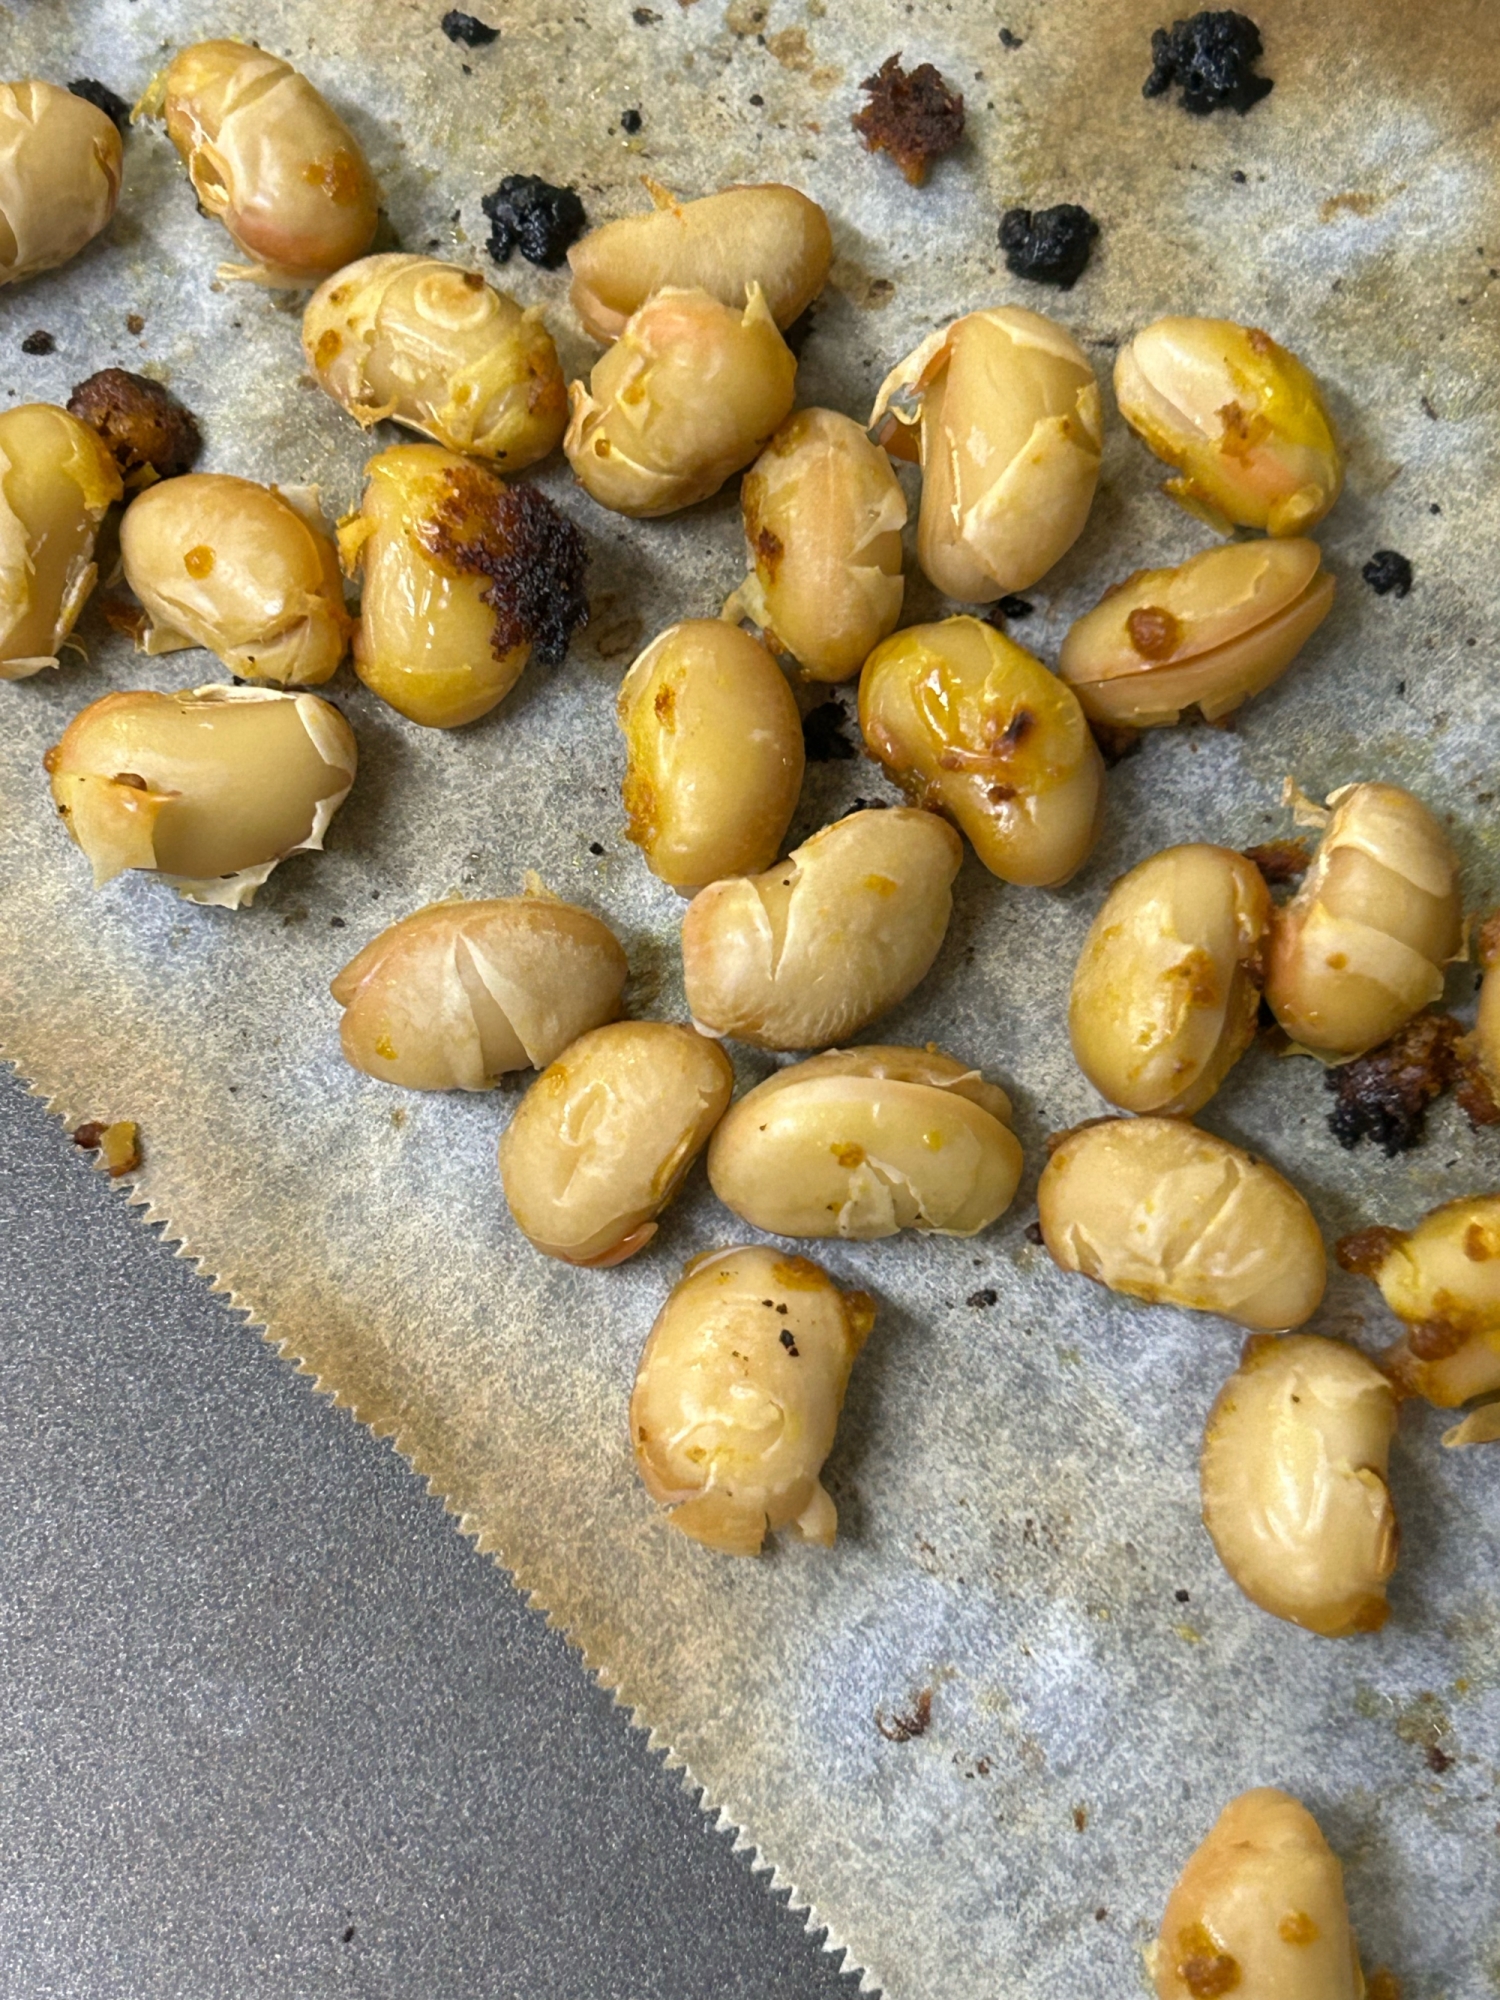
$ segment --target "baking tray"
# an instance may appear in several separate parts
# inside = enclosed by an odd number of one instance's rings
[[[623,1419],[640,1343],[685,1257],[744,1234],[696,1178],[648,1251],[615,1273],[576,1273],[533,1256],[503,1211],[492,1154],[515,1099],[401,1096],[342,1066],[327,979],[382,924],[443,892],[512,893],[527,870],[614,924],[631,954],[635,1012],[681,1015],[677,902],[622,840],[614,689],[639,640],[679,616],[712,614],[743,573],[734,491],[670,522],[636,524],[599,512],[556,462],[538,476],[590,539],[593,623],[559,670],[532,670],[498,713],[456,735],[419,731],[342,675],[330,688],[359,737],[361,774],[323,855],[292,860],[243,914],[193,908],[139,876],[95,893],[50,810],[40,758],[74,711],[112,686],[182,687],[217,676],[206,656],[137,661],[93,613],[59,672],[0,690],[0,1047],[64,1118],[134,1116],[148,1155],[131,1195],[301,1370],[394,1444],[577,1645],[591,1667],[891,2000],[1129,1993],[1176,1867],[1234,1790],[1273,1781],[1305,1797],[1343,1857],[1366,1965],[1393,1967],[1409,2000],[1487,2000],[1500,1986],[1498,1459],[1441,1450],[1438,1413],[1408,1411],[1391,1472],[1406,1537],[1385,1633],[1328,1645],[1256,1612],[1222,1574],[1197,1520],[1197,1440],[1241,1337],[1224,1321],[1134,1305],[1058,1273],[1024,1235],[1046,1133],[1101,1109],[1067,1054],[1063,1026],[1070,965],[1108,881],[1147,852],[1184,837],[1246,845],[1284,831],[1283,775],[1316,792],[1360,776],[1407,783],[1449,816],[1474,906],[1500,895],[1494,803],[1500,222],[1493,155],[1500,56],[1482,0],[1431,9],[1276,0],[1257,8],[1275,92],[1249,115],[1200,121],[1138,94],[1158,13],[1136,0],[1019,0],[1012,10],[712,0],[504,5],[490,49],[450,46],[436,0],[52,2],[0,8],[8,72],[98,77],[129,97],[182,41],[236,32],[282,51],[326,89],[366,143],[402,245],[477,258],[481,195],[514,170],[577,184],[594,221],[643,206],[642,173],[691,195],[738,179],[787,178],[828,206],[839,256],[801,365],[800,396],[863,416],[886,369],[946,318],[997,300],[1055,309],[1107,372],[1119,340],[1162,311],[1221,313],[1270,327],[1324,380],[1351,453],[1348,491],[1319,534],[1341,587],[1334,612],[1293,671],[1228,730],[1161,731],[1110,774],[1107,832],[1088,868],[1058,895],[1007,890],[966,861],[939,966],[879,1037],[941,1042],[1011,1089],[1030,1171],[1012,1212],[981,1239],[828,1246],[827,1265],[880,1300],[827,1475],[842,1518],[833,1553],[786,1545],[737,1564],[670,1534],[635,1482]],[[203,420],[206,467],[321,488],[332,512],[352,505],[371,445],[302,373],[297,301],[213,282],[224,248],[159,133],[127,140],[124,197],[112,229],[69,267],[0,296],[0,387],[10,400],[52,398],[111,362],[160,374]],[[1307,1192],[1328,1237],[1494,1183],[1498,1142],[1439,1107],[1422,1148],[1395,1161],[1332,1144],[1317,1070],[1254,1052],[1201,1121],[1275,1161]],[[1106,401],[1109,432],[1098,504],[1019,635],[1051,659],[1068,620],[1126,571],[1206,545]],[[969,100],[967,144],[916,191],[848,131],[859,80],[895,49],[935,62]],[[1079,288],[1057,300],[1007,277],[994,240],[1002,207],[1083,201],[1103,231]],[[792,837],[889,788],[867,763],[813,765]],[[565,278],[515,263],[501,282],[549,312],[570,373],[592,358],[565,306]],[[1388,1333],[1372,1289],[1336,1277],[1315,1327],[1377,1345]],[[1405,551],[1418,579],[1408,600],[1375,599],[1358,574],[1375,547]],[[42,328],[57,352],[24,357],[20,338]],[[914,576],[908,617],[940,608]]]

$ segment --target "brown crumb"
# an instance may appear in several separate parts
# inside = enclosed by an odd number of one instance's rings
[[[527,643],[537,664],[554,667],[564,658],[572,632],[589,621],[585,582],[587,552],[579,529],[534,486],[507,484],[486,468],[471,464],[446,475],[444,498],[415,534],[428,555],[460,574],[484,576],[490,580],[480,595],[496,614],[491,645],[497,660]]]
[[[932,1690],[928,1688],[921,1691],[916,1697],[910,1712],[893,1714],[887,1722],[879,1708],[874,1713],[875,1726],[882,1737],[891,1742],[907,1742],[925,1734],[930,1724],[933,1697]]]
[[[962,95],[951,91],[933,64],[923,64],[909,73],[901,68],[901,52],[887,58],[878,72],[860,84],[871,101],[850,120],[870,152],[888,152],[912,186],[924,183],[932,160],[956,148],[964,132],[964,104]]]
[[[1414,1017],[1390,1040],[1362,1056],[1325,1073],[1325,1085],[1337,1099],[1328,1121],[1335,1139],[1348,1150],[1369,1136],[1390,1158],[1415,1146],[1422,1139],[1426,1107],[1453,1085],[1460,1071],[1458,1044],[1463,1034],[1459,1023],[1452,1015],[1424,1012]]]
[[[1500,1123],[1500,1103],[1476,1053],[1472,1036],[1465,1038],[1458,1048],[1458,1078],[1454,1087],[1455,1100],[1475,1130]]]
[[[1127,724],[1115,724],[1090,718],[1089,727],[1106,767],[1112,768],[1124,759],[1138,752],[1144,739],[1144,731]]]
[[[1366,1988],[1366,2000],[1401,2000],[1402,1993],[1401,1982],[1390,1968],[1382,1966],[1376,1969],[1369,1977]]]
[[[141,606],[106,593],[96,601],[109,627],[136,642],[142,638],[150,622],[148,615]]]
[[[1278,839],[1243,850],[1244,856],[1258,869],[1268,886],[1275,887],[1290,883],[1305,873],[1311,862],[1311,851],[1305,842],[1293,839]]]
[[[1072,1807],[1072,1817],[1076,1832],[1081,1834],[1086,1831],[1089,1821],[1089,1810],[1087,1806],[1082,1804]]]
[[[135,485],[147,469],[161,480],[179,475],[191,468],[202,446],[198,426],[191,412],[159,383],[122,369],[106,368],[76,385],[67,402],[68,411],[95,431],[114,456],[123,479]]]
[[[1391,1252],[1403,1239],[1403,1232],[1390,1226],[1372,1225],[1354,1232],[1339,1239],[1335,1246],[1335,1257],[1341,1269],[1354,1275],[1374,1278]]]
[[[100,1155],[99,1163],[114,1179],[133,1171],[142,1163],[138,1126],[128,1119],[109,1123],[102,1121],[89,1121],[76,1128],[72,1135],[75,1145],[86,1150],[97,1150]]]
[[[1437,1743],[1428,1744],[1425,1754],[1429,1768],[1435,1773],[1441,1775],[1451,1767],[1454,1761],[1453,1757],[1442,1749]]]
[[[145,331],[146,319],[139,313],[133,312],[126,315],[125,323],[127,331],[134,336],[139,336]]]

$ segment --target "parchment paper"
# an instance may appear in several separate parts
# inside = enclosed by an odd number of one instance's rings
[[[526,868],[616,925],[632,956],[636,1012],[679,1014],[678,903],[622,841],[613,691],[637,641],[676,617],[712,613],[742,572],[734,492],[675,521],[635,525],[596,510],[556,464],[542,476],[591,539],[595,623],[561,670],[531,672],[498,714],[456,735],[408,726],[344,675],[330,688],[357,731],[362,771],[324,854],[288,863],[246,914],[192,908],[141,876],[97,894],[50,812],[40,758],[74,711],[112,686],[185,687],[216,676],[206,655],[140,662],[92,616],[86,660],[0,692],[0,1046],[64,1117],[136,1117],[148,1152],[133,1195],[304,1371],[398,1447],[514,1576],[892,2000],[1128,1994],[1178,1864],[1233,1791],[1274,1781],[1305,1797],[1343,1857],[1367,1965],[1395,1967],[1408,2000],[1482,2000],[1500,1990],[1498,1458],[1440,1450],[1438,1414],[1407,1411],[1392,1471],[1406,1542],[1383,1635],[1330,1645],[1270,1620],[1236,1594],[1196,1520],[1201,1419],[1241,1344],[1226,1322],[1132,1305],[1058,1273],[1023,1236],[1045,1133],[1101,1109],[1068,1057],[1062,1023],[1073,956],[1109,880],[1159,845],[1192,836],[1243,845],[1289,829],[1276,801],[1287,770],[1316,792],[1360,776],[1408,783],[1450,815],[1475,906],[1500,895],[1494,803],[1500,223],[1493,162],[1500,79],[1491,7],[1261,1],[1272,96],[1248,117],[1200,122],[1138,93],[1159,11],[1144,0],[1018,0],[1003,9],[664,0],[490,1],[499,43],[465,52],[439,35],[440,0],[113,0],[0,8],[0,12],[6,73],[98,77],[132,98],[170,47],[205,34],[252,34],[308,69],[366,141],[402,244],[474,256],[481,195],[511,170],[576,182],[597,221],[638,207],[641,171],[695,194],[737,179],[790,178],[829,207],[841,260],[802,364],[801,397],[863,415],[886,367],[958,310],[1010,299],[1057,310],[1107,371],[1120,338],[1161,311],[1220,312],[1270,327],[1326,382],[1351,449],[1350,489],[1322,531],[1340,602],[1296,669],[1231,731],[1163,731],[1110,775],[1109,830],[1089,867],[1057,896],[1004,890],[969,860],[939,967],[878,1037],[941,1042],[1013,1090],[1030,1173],[1013,1211],[983,1239],[828,1247],[827,1265],[881,1300],[828,1472],[843,1522],[834,1553],[780,1546],[758,1564],[721,1560],[669,1532],[632,1477],[624,1411],[640,1343],[683,1258],[745,1234],[696,1179],[649,1252],[615,1273],[575,1274],[530,1253],[503,1211],[492,1152],[515,1099],[399,1095],[342,1066],[327,979],[378,927],[448,889],[510,893]],[[0,387],[9,399],[53,398],[109,362],[160,372],[203,420],[208,468],[323,487],[333,512],[353,504],[368,443],[302,374],[294,302],[210,282],[225,248],[159,134],[129,138],[123,204],[108,235],[64,271],[0,295]],[[1330,1236],[1496,1182],[1500,1138],[1473,1139],[1444,1106],[1419,1151],[1395,1162],[1333,1145],[1319,1073],[1254,1052],[1202,1115],[1294,1175]],[[1103,483],[1089,527],[1017,634],[1051,658],[1068,620],[1137,563],[1181,559],[1209,537],[1156,491],[1160,472],[1111,412]],[[970,141],[916,192],[847,130],[859,80],[895,49],[935,62],[968,96]],[[1007,278],[994,243],[1003,206],[1086,203],[1103,233],[1083,283],[1060,300]],[[793,837],[886,788],[869,765],[813,767]],[[1371,1289],[1337,1279],[1315,1325],[1376,1344],[1388,1333]],[[503,282],[544,301],[573,368],[589,360],[555,277],[517,262]],[[1374,598],[1357,572],[1377,546],[1405,551],[1418,575],[1409,600]],[[931,1691],[927,1732],[891,1742],[875,1723]],[[20,353],[35,328],[57,336],[51,358]],[[909,616],[938,608],[914,578]]]

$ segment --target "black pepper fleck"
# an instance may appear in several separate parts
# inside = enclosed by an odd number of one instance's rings
[[[346,921],[339,916],[330,917],[329,923],[329,927],[333,929],[342,929],[346,927]]]
[[[1256,74],[1255,66],[1263,52],[1262,38],[1254,22],[1241,13],[1226,10],[1200,12],[1152,34],[1152,68],[1141,93],[1151,99],[1178,87],[1182,107],[1194,116],[1206,116],[1219,109],[1230,109],[1244,115],[1273,89],[1272,80]]]
[[[603,845],[597,841],[589,842],[589,852],[593,855],[598,856],[602,856],[605,852]]]
[[[632,11],[632,20],[637,26],[646,27],[653,25],[661,19],[660,15],[647,6],[637,6]]]
[[[1232,169],[1230,175],[1231,181],[1238,185],[1246,185],[1248,177],[1245,171],[1240,169]]]
[[[130,105],[101,82],[93,79],[76,79],[66,86],[70,93],[94,105],[123,131],[130,120]]]
[[[802,729],[806,760],[814,763],[851,760],[857,755],[856,747],[844,733],[847,714],[842,702],[830,700],[816,706],[803,718]]]
[[[642,129],[644,120],[642,114],[638,108],[632,107],[623,111],[620,117],[620,127],[623,132],[632,136],[638,134]]]
[[[20,344],[23,353],[33,356],[43,356],[52,354],[56,348],[55,338],[49,331],[37,330],[24,337]]]
[[[791,1358],[799,1358],[799,1351],[796,1345],[794,1336],[790,1329],[785,1328],[780,1331],[780,1342]]]
[[[757,92],[750,94],[748,101],[751,105],[759,108],[763,108],[765,100],[762,94]]]
[[[1089,212],[1078,204],[1064,203],[1038,212],[1017,207],[1004,212],[999,229],[999,242],[1011,275],[1070,291],[1085,269],[1100,228]]]
[[[494,192],[481,198],[481,208],[492,225],[487,247],[492,260],[503,265],[517,249],[526,260],[547,270],[560,267],[569,248],[585,230],[588,221],[580,198],[573,188],[553,185],[535,175],[507,175]]]
[[[1365,582],[1380,596],[1392,594],[1403,599],[1410,591],[1413,581],[1413,569],[1410,560],[1394,550],[1378,550],[1363,567],[1361,573]]]
[[[1036,1221],[1028,1225],[1023,1233],[1027,1241],[1032,1244],[1038,1246],[1042,1245],[1044,1240],[1040,1223]]]
[[[1015,594],[1006,594],[999,599],[994,608],[1004,618],[1014,620],[1026,619],[1034,614],[1035,606],[1031,601]]]
[[[1190,1602],[1190,1593],[1187,1589],[1179,1588],[1174,1593],[1175,1598],[1178,1603],[1183,1604]]]
[[[455,9],[444,13],[440,24],[443,33],[452,43],[470,48],[490,45],[499,38],[500,30],[481,21],[471,14]]]
[[[1024,45],[1024,38],[1017,35],[1008,27],[1002,27],[999,31],[999,40],[1002,46],[1009,50],[1016,50]]]
[[[966,1302],[971,1308],[981,1309],[990,1307],[998,1303],[998,1293],[992,1288],[986,1287],[977,1290],[969,1295]]]
[[[1441,515],[1442,509],[1440,503],[1429,503],[1428,511],[1430,515],[1437,516]]]

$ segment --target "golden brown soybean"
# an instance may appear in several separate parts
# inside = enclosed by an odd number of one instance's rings
[[[67,90],[36,79],[0,84],[0,287],[64,264],[105,228],[113,216],[121,185],[122,141],[114,122],[95,105]]]
[[[774,861],[796,805],[804,770],[804,749],[798,709],[786,679],[764,646],[742,630],[719,619],[688,620],[659,635],[635,661],[620,689],[616,714],[628,748],[623,790],[628,838],[640,847],[654,874],[686,894],[722,877],[759,871]]]
[[[948,814],[968,837],[984,865],[1003,880],[1027,886],[1057,887],[1072,876],[1091,852],[1103,823],[1103,763],[1074,693],[1024,649],[978,618],[962,616],[897,632],[874,651],[860,676],[860,721],[867,748],[914,800]]]
[[[124,491],[115,461],[91,429],[57,406],[32,403],[0,412],[0,680],[19,680],[58,663],[58,655],[94,585],[97,573],[93,557],[98,527],[110,505]]]
[[[874,1302],[863,1292],[842,1293],[819,1265],[759,1245],[706,1254],[691,1262],[654,1323],[642,1355],[630,1407],[631,1440],[643,1482],[674,1528],[718,1551],[743,1556],[757,1555],[766,1534],[789,1526],[802,1539],[827,1547],[835,1540],[838,1513],[818,1477],[832,1444],[852,1366],[874,1322]]]
[[[1474,1396],[1500,1390],[1500,1195],[1471,1195],[1434,1208],[1410,1231],[1375,1226],[1341,1240],[1336,1250],[1341,1265],[1376,1281],[1390,1310],[1404,1323],[1404,1337],[1385,1357],[1384,1364],[1400,1388],[1443,1408],[1455,1407]]]

